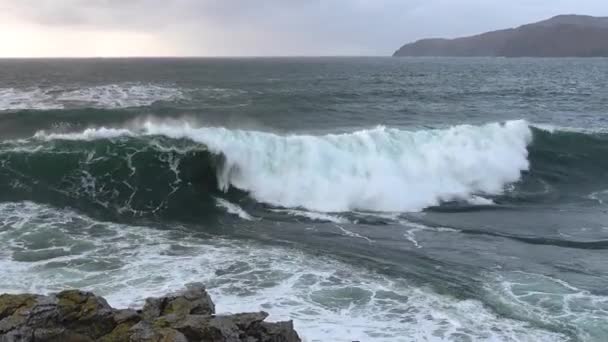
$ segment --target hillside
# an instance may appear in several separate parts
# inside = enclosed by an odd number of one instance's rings
[[[515,28],[495,31],[473,36],[453,39],[424,39],[410,44],[406,44],[394,53],[395,57],[408,56],[454,56],[469,57],[478,56],[531,57],[608,57],[608,17],[597,17],[574,15],[562,15],[537,23],[525,25]]]

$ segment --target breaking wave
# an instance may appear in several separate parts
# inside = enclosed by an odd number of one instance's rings
[[[34,199],[57,204],[76,206],[86,203],[122,214],[142,215],[147,214],[191,215],[218,209],[218,203],[234,203],[242,206],[243,202],[263,204],[278,208],[302,209],[319,213],[332,213],[353,211],[398,212],[413,212],[447,203],[466,202],[470,205],[489,205],[536,195],[534,188],[552,181],[559,181],[560,167],[576,168],[583,163],[593,164],[598,162],[578,160],[595,151],[601,156],[606,150],[603,137],[590,137],[580,133],[552,133],[534,128],[524,121],[513,121],[476,126],[460,125],[444,129],[410,131],[381,127],[344,134],[314,135],[281,135],[263,132],[194,126],[187,123],[158,123],[147,121],[132,128],[93,128],[73,133],[39,132],[31,139],[0,142],[0,200]],[[569,139],[585,143],[583,147],[575,147]]]

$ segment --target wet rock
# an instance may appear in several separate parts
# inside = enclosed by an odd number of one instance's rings
[[[142,314],[145,320],[152,320],[161,316],[170,314],[174,314],[180,317],[191,314],[203,314],[210,315],[215,313],[215,306],[213,302],[202,284],[188,284],[186,290],[159,298],[147,298],[144,306]]]
[[[285,322],[278,322],[274,323],[264,322],[260,323],[260,328],[255,329],[250,332],[255,336],[258,336],[258,340],[261,342],[284,342],[299,341],[300,339],[298,335],[293,326],[293,321],[287,321]]]
[[[91,293],[74,290],[60,292],[56,297],[57,298],[58,320],[61,326],[75,332],[96,339],[111,332],[115,328],[114,314],[113,310],[102,297],[98,297]]]
[[[0,334],[3,334],[13,330],[25,324],[32,308],[35,306],[38,300],[38,296],[28,294],[18,295],[13,295],[5,294],[0,296]]]
[[[198,315],[188,315],[185,319],[177,321],[176,323],[172,325],[174,328],[182,333],[187,337],[189,341],[239,341],[240,330],[238,328],[231,320],[225,320],[220,317],[214,317]]]
[[[295,342],[300,340],[291,322],[268,323],[263,321],[269,316],[264,312],[227,315],[215,315],[215,306],[202,284],[189,284],[185,290],[158,298],[148,298],[143,309],[139,311],[129,309],[121,310],[111,308],[103,298],[90,293],[77,290],[64,291],[57,294],[46,296],[26,294],[0,296],[0,342],[27,342],[31,341],[84,342],[96,341],[107,342],[150,342],[227,341],[268,342]]]
[[[141,316],[137,311],[130,309],[126,309],[122,310],[114,310],[113,314],[113,318],[115,326],[112,331],[108,334],[99,339],[100,342],[130,342],[132,333],[131,335],[130,329],[134,326],[141,321]]]
[[[135,310],[129,309],[124,309],[120,310],[114,310],[113,315],[114,322],[117,324],[128,323],[126,322],[131,322],[134,324],[140,321],[141,317],[139,313]]]
[[[165,327],[161,327],[151,324],[150,322],[142,321],[131,328],[129,332],[130,336],[130,341],[145,342],[167,342],[172,341],[181,342],[185,342],[192,341],[185,337],[182,333],[176,330],[169,328]]]

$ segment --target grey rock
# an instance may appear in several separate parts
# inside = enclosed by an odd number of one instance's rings
[[[161,316],[171,314],[175,314],[179,316],[183,316],[191,314],[210,315],[215,313],[215,306],[213,302],[202,284],[195,283],[187,285],[185,290],[159,298],[147,298],[143,310],[142,315],[145,320],[152,320]]]
[[[293,321],[287,321],[285,322],[278,322],[274,323],[262,322],[260,325],[262,329],[258,329],[260,338],[259,341],[264,342],[284,342],[299,341],[300,339],[298,335],[293,326]],[[256,335],[256,330],[252,332]]]
[[[132,322],[136,323],[140,321],[141,317],[139,313],[135,310],[129,309],[123,309],[119,310],[115,310],[113,314],[114,322],[117,324],[121,324],[127,322]]]
[[[115,326],[113,309],[108,304],[102,297],[98,297],[91,293],[74,290],[60,292],[56,296],[57,300],[57,308],[58,314],[56,318],[58,324],[74,332],[96,339],[111,332]]]
[[[300,340],[291,322],[268,323],[263,321],[269,316],[264,312],[235,314],[231,315],[215,315],[215,306],[202,284],[189,284],[185,290],[157,298],[148,298],[142,311],[127,309],[112,309],[103,298],[90,293],[77,290],[64,291],[54,295],[44,296],[27,294],[17,295],[0,295],[0,342],[146,342],[231,341],[262,342],[296,342]]]

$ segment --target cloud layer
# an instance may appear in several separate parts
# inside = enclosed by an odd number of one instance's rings
[[[4,42],[0,50],[0,56],[39,55],[309,55],[388,55],[404,43],[426,37],[454,37],[495,29],[515,26],[561,14],[608,15],[608,5],[605,0],[255,0],[0,0],[0,38]]]

